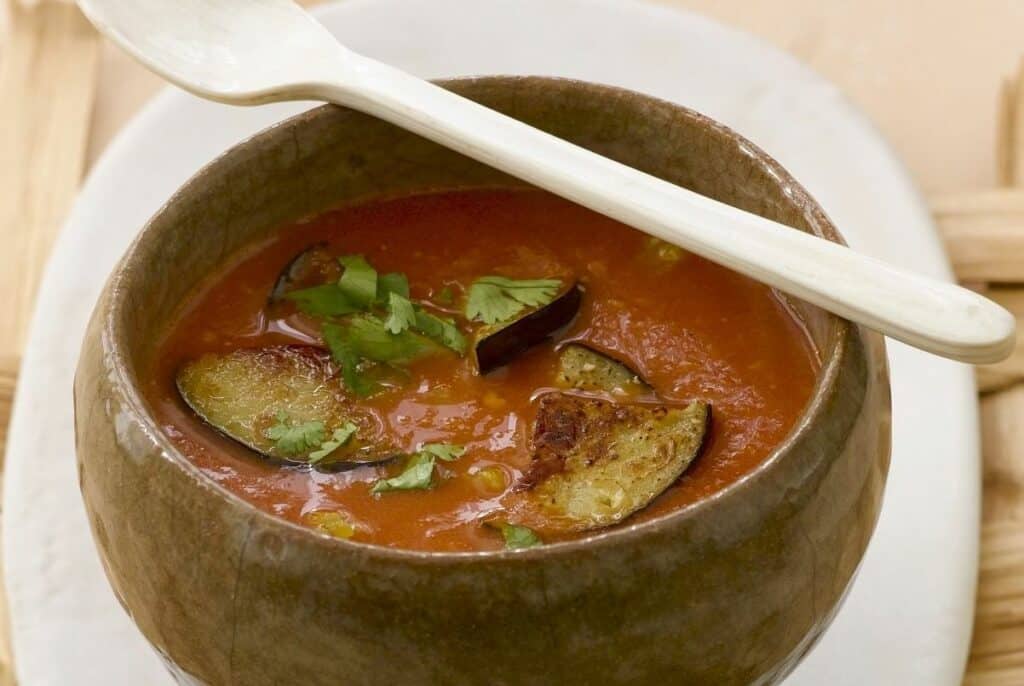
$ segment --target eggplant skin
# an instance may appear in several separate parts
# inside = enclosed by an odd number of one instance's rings
[[[330,437],[333,430],[351,422],[357,426],[356,435],[324,460],[324,468],[342,462],[373,462],[382,457],[390,458],[395,452],[374,441],[379,431],[372,416],[356,407],[348,395],[327,351],[311,346],[288,345],[260,348],[243,348],[223,354],[206,354],[181,366],[176,378],[179,393],[188,406],[208,424],[234,440],[269,458],[289,462],[305,462],[309,455],[283,454],[265,432],[276,423],[278,414],[283,413],[291,424],[320,421],[325,427],[325,439]]]
[[[565,393],[550,393],[542,397],[534,432],[532,461],[517,495],[522,498],[531,519],[543,521],[547,530],[560,533],[585,531],[613,525],[643,508],[679,478],[701,451],[711,420],[711,407],[705,402],[697,401],[683,407],[647,404],[623,404]]]
[[[576,317],[582,301],[582,288],[574,282],[547,305],[528,311],[509,322],[483,328],[478,332],[474,349],[474,355],[479,373],[485,374],[509,362],[528,348],[543,341],[559,329],[569,324]]]
[[[569,343],[560,350],[556,383],[562,387],[588,391],[602,391],[619,394],[633,394],[650,393],[652,389],[639,375],[626,365],[584,344],[578,343]]]
[[[327,250],[327,244],[322,242],[310,246],[291,259],[281,270],[268,296],[268,304],[272,305],[282,301],[290,291],[317,286],[327,282],[335,281],[339,278],[341,270],[337,261]]]

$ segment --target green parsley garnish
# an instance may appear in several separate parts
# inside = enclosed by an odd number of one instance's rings
[[[441,460],[451,462],[462,456],[465,452],[465,447],[452,444],[428,444],[421,445],[419,452],[429,454]]]
[[[377,301],[380,303],[387,303],[391,293],[395,293],[408,299],[410,292],[408,280],[404,274],[395,272],[382,275],[378,278],[377,293]]]
[[[432,455],[424,453],[414,453],[407,462],[404,470],[396,477],[378,480],[371,489],[371,493],[375,494],[395,490],[406,490],[429,489],[432,485],[432,481],[435,459]]]
[[[371,493],[376,494],[394,490],[423,490],[431,488],[433,484],[433,474],[436,460],[451,461],[455,460],[465,452],[464,447],[448,444],[424,444],[408,460],[402,473],[394,477],[378,480],[371,489]]]
[[[337,324],[325,323],[322,328],[322,333],[333,358],[341,367],[343,379],[347,388],[360,397],[368,397],[381,389],[380,384],[364,375],[362,371],[363,364],[360,357],[355,351],[348,339],[347,329]]]
[[[285,298],[294,302],[300,311],[313,316],[326,317],[340,316],[360,311],[362,308],[354,304],[338,285],[333,283],[314,287],[292,291],[285,294]]]
[[[346,422],[342,428],[335,429],[330,439],[322,442],[319,449],[310,453],[308,459],[308,464],[315,464],[319,462],[343,445],[348,442],[357,431],[357,426],[351,422]]]
[[[378,284],[377,272],[365,259],[362,255],[339,256],[339,262],[343,265],[344,270],[337,284],[343,293],[352,302],[360,307],[365,308],[369,307],[377,298]]]
[[[486,324],[493,324],[511,319],[525,308],[542,306],[554,300],[561,283],[558,279],[515,280],[499,276],[485,276],[474,282],[470,288],[466,308],[466,317],[471,320],[479,320]]]
[[[288,415],[284,411],[280,411],[275,415],[276,423],[265,431],[264,435],[275,442],[275,448],[284,455],[293,456],[305,454],[318,447],[324,442],[325,428],[322,421],[309,421],[295,425],[291,424]]]
[[[504,539],[506,549],[512,550],[525,549],[543,545],[543,543],[533,530],[527,527],[503,522],[495,522],[493,523],[487,523],[490,527],[499,529]]]
[[[337,259],[344,269],[338,282],[290,292],[285,296],[294,302],[302,312],[325,319],[346,317],[339,321],[322,322],[322,335],[335,361],[339,364],[347,387],[357,395],[365,397],[377,392],[383,385],[372,377],[389,376],[400,365],[439,351],[441,345],[463,355],[468,347],[467,340],[453,320],[432,313],[411,301],[408,277],[398,272],[379,275],[362,255],[345,255]]]
[[[415,307],[409,299],[395,292],[390,292],[388,298],[388,308],[389,314],[385,322],[385,326],[388,331],[393,334],[399,334],[415,324],[417,317]]]
[[[376,362],[392,364],[405,363],[435,352],[440,348],[432,341],[409,330],[394,335],[389,331],[384,321],[375,315],[362,314],[353,316],[341,323],[325,323],[322,327],[322,334],[334,360],[341,366],[343,378],[348,388],[361,397],[366,397],[380,390],[381,385],[367,375],[367,364]]]
[[[435,315],[414,304],[407,298],[393,292],[389,296],[388,305],[389,315],[384,324],[390,333],[397,334],[409,328],[413,329],[433,340],[461,354],[465,352],[467,344],[465,338],[456,326],[452,320]]]
[[[465,353],[467,346],[466,338],[451,319],[441,317],[430,313],[420,308],[416,308],[415,315],[415,328],[421,333],[433,340],[453,350],[461,355]]]
[[[434,298],[435,302],[441,305],[450,305],[454,303],[454,292],[451,286],[446,285]]]
[[[409,362],[437,352],[437,345],[423,336],[407,330],[397,334],[390,333],[383,319],[371,314],[353,315],[339,327],[345,332],[345,336],[354,353],[363,359],[381,362],[396,363]]]
[[[348,265],[339,282],[287,292],[284,297],[294,302],[301,311],[312,316],[327,317],[341,316],[367,310],[373,301],[386,305],[392,292],[406,298],[409,293],[408,279],[402,273],[390,273],[377,277],[376,272],[365,260],[362,256],[345,256],[338,259],[344,264]],[[376,290],[373,298],[366,300],[372,283]]]

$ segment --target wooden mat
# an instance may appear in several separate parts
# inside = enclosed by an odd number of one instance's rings
[[[58,228],[71,203],[86,166],[121,122],[153,91],[157,82],[125,67],[123,59],[112,56],[72,6],[46,3],[30,10],[15,5],[8,10],[9,33],[0,45],[0,220],[6,247],[0,254],[0,292],[8,306],[0,309],[0,456],[4,446],[18,364],[41,271]],[[1024,346],[1020,346],[1009,361],[979,370],[983,426],[984,494],[981,567],[974,636],[965,686],[1018,686],[1024,683],[1024,383]],[[991,190],[946,194],[930,200],[961,281],[985,291],[1019,316],[1024,314],[1024,69],[1004,87],[1000,102],[997,148],[1000,187]],[[6,611],[0,593],[0,686],[14,684],[6,638]],[[116,100],[102,97],[105,89],[137,87],[131,95]]]

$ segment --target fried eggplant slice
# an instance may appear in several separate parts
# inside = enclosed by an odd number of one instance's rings
[[[326,243],[317,243],[305,249],[287,263],[278,276],[269,294],[268,303],[273,304],[283,301],[289,292],[310,288],[337,281],[341,273],[341,268],[337,260],[328,252]]]
[[[582,300],[582,288],[574,281],[549,303],[541,307],[528,310],[509,321],[485,327],[478,331],[473,349],[479,374],[485,374],[507,363],[527,349],[543,341],[559,329],[569,324],[577,314]]]
[[[651,387],[642,380],[639,375],[623,363],[611,358],[607,355],[581,343],[570,343],[562,348],[559,354],[559,365],[555,382],[562,387],[588,391],[604,391],[609,393],[634,395],[652,392]]]
[[[700,452],[710,423],[711,409],[707,403],[698,401],[684,407],[644,404],[622,404],[564,393],[551,393],[542,398],[534,432],[532,462],[517,495],[523,499],[526,509],[540,515],[554,532],[579,532],[616,524],[644,507],[678,479]]]
[[[178,371],[176,382],[180,395],[189,407],[207,423],[232,439],[272,460],[293,463],[315,463],[318,469],[337,471],[394,460],[398,452],[380,441],[375,420],[352,403],[327,351],[311,346],[292,345],[237,350],[224,354],[208,354],[187,363]]]

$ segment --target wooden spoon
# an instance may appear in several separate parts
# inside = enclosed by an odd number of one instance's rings
[[[364,111],[603,214],[915,347],[964,362],[991,363],[1008,357],[1015,343],[1015,320],[1008,311],[980,295],[959,286],[912,274],[838,245],[700,195],[581,148],[389,66],[352,53],[291,0],[79,0],[81,8],[98,29],[156,73],[202,97],[239,106],[286,100],[324,100]]]

